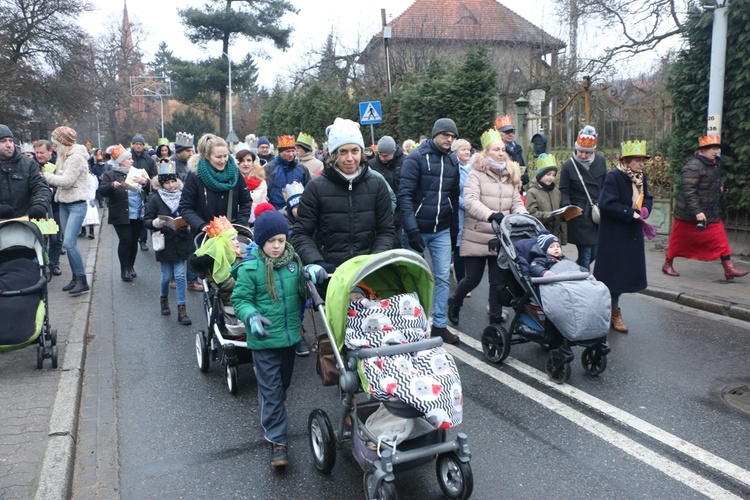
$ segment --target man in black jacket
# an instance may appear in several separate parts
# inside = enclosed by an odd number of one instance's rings
[[[376,155],[368,163],[369,167],[378,172],[385,178],[394,193],[398,194],[401,174],[401,169],[405,156],[402,150],[397,145],[394,139],[389,136],[383,136],[378,142]],[[401,210],[397,203],[393,216],[395,232],[394,248],[401,248],[403,245],[403,234],[401,220]]]
[[[5,125],[0,125],[0,219],[6,219],[24,216],[39,219],[47,217],[47,212],[51,197],[51,192],[48,184],[44,179],[36,162],[32,159],[22,155],[16,144],[11,130]]]
[[[448,118],[441,118],[435,122],[432,132],[432,139],[424,141],[403,161],[398,196],[398,204],[401,209],[403,231],[407,234],[409,248],[421,253],[427,246],[430,254],[435,282],[432,309],[432,336],[441,336],[446,343],[457,343],[459,338],[447,330],[446,308],[450,287],[449,277],[452,248],[458,232],[459,186],[460,178],[458,158],[451,151],[451,145],[459,134],[454,121]]]
[[[145,149],[145,140],[142,134],[138,133],[133,136],[131,143],[131,153],[133,160],[133,164],[132,168],[138,168],[146,171],[150,179],[157,175],[157,169],[155,161],[148,153]],[[141,250],[145,251],[149,250],[147,243],[148,237],[148,231],[144,225],[139,237],[139,242]]]

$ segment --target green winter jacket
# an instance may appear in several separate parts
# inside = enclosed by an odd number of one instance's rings
[[[293,346],[301,340],[300,328],[301,330],[300,305],[304,297],[300,297],[298,283],[301,270],[294,260],[286,266],[274,270],[276,287],[280,299],[273,303],[265,284],[266,267],[257,255],[258,249],[254,246],[243,261],[232,268],[231,273],[235,280],[232,301],[237,318],[246,323],[247,339],[247,347],[252,350],[272,349]],[[256,313],[261,314],[273,324],[265,328],[270,334],[267,338],[260,339],[253,334],[247,324],[248,317]]]

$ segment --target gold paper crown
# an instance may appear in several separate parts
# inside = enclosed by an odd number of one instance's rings
[[[502,141],[502,137],[498,131],[499,130],[491,129],[484,132],[481,137],[481,143],[482,149],[486,149],[487,146],[492,143],[498,141]]]
[[[284,135],[277,138],[277,149],[286,148],[295,148],[295,135]]]
[[[126,149],[120,143],[112,148],[110,155],[113,160],[117,160],[122,154],[126,152]]]
[[[720,135],[707,135],[699,138],[699,148],[710,147],[721,147],[721,140]]]
[[[166,138],[159,138],[157,142],[157,147],[162,146],[160,145],[165,145],[169,146],[169,140]]]
[[[583,134],[579,134],[576,143],[581,148],[592,149],[596,148],[597,140],[597,136]]]
[[[214,217],[209,225],[206,230],[206,232],[210,238],[218,236],[229,230],[234,230],[234,229],[230,221],[224,216]]]
[[[301,195],[304,191],[304,186],[300,183],[295,181],[291,184],[287,184],[283,190],[283,195],[286,202],[291,198],[297,195]]]
[[[495,120],[495,129],[499,130],[501,127],[510,126],[512,127],[513,125],[511,117],[508,115],[503,115],[505,116],[497,117]]]
[[[621,143],[621,157],[642,157],[651,158],[647,153],[647,145],[646,141],[639,141],[629,141]]]
[[[299,144],[301,143],[311,149],[313,148],[314,140],[313,136],[303,132],[300,132],[297,137],[296,143]]]
[[[194,135],[183,132],[177,132],[176,137],[175,144],[181,147],[193,147]]]
[[[538,156],[537,165],[537,171],[538,171],[544,168],[553,167],[557,167],[557,162],[555,157],[551,154],[542,154]]]

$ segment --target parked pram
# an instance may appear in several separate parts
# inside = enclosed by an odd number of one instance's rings
[[[439,485],[446,497],[453,499],[468,499],[474,490],[467,436],[459,431],[453,440],[446,440],[446,428],[460,421],[463,401],[459,382],[444,390],[440,382],[423,387],[451,397],[457,412],[440,412],[439,405],[427,412],[417,410],[414,406],[388,395],[399,393],[383,382],[374,387],[368,382],[365,366],[386,365],[398,358],[421,357],[440,361],[437,369],[434,360],[432,374],[453,370],[458,376],[452,357],[443,350],[441,338],[429,338],[427,323],[433,290],[433,278],[427,263],[416,253],[406,250],[393,250],[377,254],[356,257],[342,264],[329,280],[325,304],[314,286],[308,282],[307,287],[313,302],[313,308],[323,320],[325,333],[320,335],[317,347],[321,346],[321,338],[331,343],[336,361],[342,398],[336,432],[323,409],[314,409],[308,420],[310,446],[316,467],[321,472],[328,473],[334,468],[337,443],[351,442],[355,459],[364,470],[364,488],[368,499],[396,497],[395,474],[429,462],[437,457],[436,467]],[[392,302],[398,310],[414,312],[413,316],[423,315],[425,338],[419,341],[418,329],[413,329],[415,338],[392,345],[370,346],[364,334],[357,337],[362,348],[351,348],[353,329],[349,328],[347,319],[356,311],[350,305],[350,291],[364,280],[378,298],[373,307],[388,308]],[[387,418],[395,417],[408,428],[402,435],[403,440],[392,444],[370,430],[367,421],[373,414]],[[399,384],[408,385],[411,371],[411,387],[427,373],[409,362],[405,377],[397,379]],[[364,333],[391,331],[381,327],[363,328]],[[367,307],[366,302],[356,301],[360,306]]]
[[[195,345],[198,366],[201,372],[205,373],[209,371],[211,360],[216,361],[224,368],[228,388],[231,395],[236,395],[238,391],[238,365],[252,363],[252,352],[247,349],[245,325],[235,316],[233,307],[224,305],[217,287],[209,285],[207,279],[202,280],[203,290],[202,297],[207,326],[207,330],[200,330],[196,335]],[[252,241],[252,231],[244,226],[233,224],[238,233],[238,238],[243,247]],[[196,248],[201,247],[209,237],[204,233],[195,237]]]
[[[492,223],[498,238],[498,262],[501,268],[510,270],[515,280],[509,280],[501,294],[502,305],[511,307],[516,314],[507,329],[502,325],[490,325],[484,329],[481,342],[484,354],[492,363],[500,363],[507,358],[512,344],[535,342],[549,349],[550,356],[546,364],[546,373],[552,381],[562,384],[569,379],[571,371],[570,364],[575,358],[571,346],[585,346],[581,359],[584,370],[591,375],[598,375],[606,369],[610,348],[607,342],[611,304],[608,290],[603,283],[591,281],[589,273],[581,272],[571,261],[564,261],[555,265],[551,270],[558,271],[557,266],[573,264],[573,269],[547,277],[531,278],[528,274],[529,253],[538,235],[546,229],[537,219],[527,214],[507,215],[499,225]]]
[[[4,317],[3,326],[0,330],[0,353],[23,348],[37,341],[37,369],[43,369],[44,359],[51,359],[52,368],[57,368],[58,364],[57,331],[50,328],[47,294],[47,280],[45,269],[44,239],[38,227],[32,222],[20,220],[9,220],[0,222],[0,316]]]

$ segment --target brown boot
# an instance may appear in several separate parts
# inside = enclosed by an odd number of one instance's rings
[[[679,274],[673,267],[673,259],[666,258],[665,261],[664,265],[662,267],[662,272],[667,275],[672,276],[679,276]]]
[[[186,312],[186,305],[178,305],[178,322],[182,325],[191,325],[192,323]]]
[[[618,309],[612,309],[611,316],[611,327],[615,330],[619,332],[626,333],[629,331],[627,327],[622,318],[621,309],[617,308]]]
[[[170,308],[169,306],[168,297],[166,297],[160,296],[160,300],[161,314],[162,315],[166,316],[171,314]]]
[[[727,281],[733,281],[733,278],[738,277],[742,277],[748,274],[750,271],[740,271],[736,269],[732,260],[727,260],[722,262],[724,270],[724,274]]]

